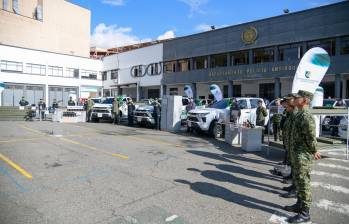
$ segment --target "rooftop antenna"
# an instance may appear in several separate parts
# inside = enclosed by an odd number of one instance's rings
[[[289,13],[289,9],[285,9],[283,10],[284,14],[288,14]]]
[[[211,27],[211,30],[215,30],[215,26],[213,24]]]

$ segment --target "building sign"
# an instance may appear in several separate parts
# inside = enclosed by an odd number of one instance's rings
[[[251,27],[249,27],[243,31],[242,35],[241,36],[242,41],[246,44],[253,44],[256,40],[258,35],[257,31],[255,27],[249,26]]]
[[[236,69],[231,69],[224,71],[216,71],[218,72],[213,71],[209,72],[209,77],[228,77],[238,75],[244,75],[245,78],[253,77],[256,75],[254,74],[272,73],[286,71],[295,71],[297,67],[296,65],[283,65],[281,66],[260,67],[256,68]]]

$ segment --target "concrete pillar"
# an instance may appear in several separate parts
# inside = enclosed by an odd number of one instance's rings
[[[196,99],[197,97],[197,87],[196,83],[192,83],[192,84],[193,98]]]
[[[233,81],[228,81],[228,97],[231,97],[229,98],[233,97]]]
[[[253,64],[253,51],[251,48],[249,51],[248,49],[249,59],[249,64]]]
[[[281,87],[280,89],[281,85],[280,78],[275,78],[275,82],[274,89],[275,98],[281,97],[281,92],[280,94]]]
[[[211,57],[209,54],[207,57],[207,68],[210,68],[211,66]]]
[[[231,53],[227,53],[227,67],[230,67],[231,65]]]
[[[193,58],[190,58],[189,61],[190,67],[189,65],[189,70],[194,70],[195,69],[194,66],[194,62]]]
[[[49,99],[49,93],[48,95],[49,91],[48,84],[45,84],[45,93],[44,91],[45,97],[45,101],[47,106],[49,105],[49,101],[48,103]]]
[[[278,49],[279,48],[275,46],[274,49],[274,62],[277,62],[278,60],[279,54]]]
[[[338,56],[340,55],[341,42],[340,37],[337,37],[336,40],[335,51],[335,55]]]
[[[335,74],[335,98],[341,98],[341,74]]]

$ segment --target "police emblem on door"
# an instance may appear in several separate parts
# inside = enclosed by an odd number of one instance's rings
[[[245,44],[252,44],[256,41],[257,37],[257,33],[258,35],[256,28],[251,26],[244,30],[241,36],[242,40]]]

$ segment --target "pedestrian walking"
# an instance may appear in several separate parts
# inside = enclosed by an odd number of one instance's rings
[[[261,100],[258,101],[258,106],[256,110],[256,125],[259,126],[263,128],[262,133],[262,143],[264,143],[264,132],[265,118],[268,114],[266,109],[263,105],[263,101]]]
[[[39,116],[40,120],[45,120],[45,116],[46,104],[43,100],[44,99],[40,99],[38,103],[39,112]]]
[[[312,163],[314,159],[320,159],[321,155],[317,150],[316,145],[317,143],[316,138],[315,121],[309,109],[309,105],[314,95],[308,91],[300,90],[295,98],[295,105],[298,109],[298,112],[295,117],[294,124],[291,135],[293,139],[291,142],[292,146],[291,146],[294,151],[294,173],[296,182],[297,194],[297,201],[295,205],[285,207],[286,210],[298,213],[297,215],[288,219],[288,223],[298,223],[309,222],[311,218],[310,217],[309,210],[312,202],[311,183],[311,179],[310,175]]]

